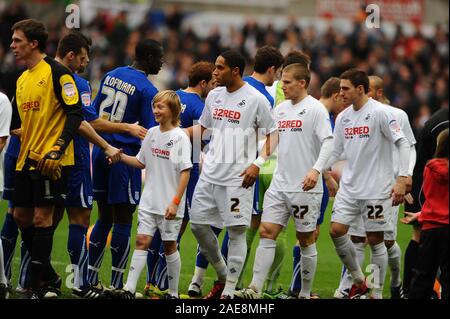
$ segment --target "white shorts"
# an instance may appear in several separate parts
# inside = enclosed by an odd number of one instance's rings
[[[331,222],[334,222],[350,226],[357,226],[360,218],[362,219],[365,231],[366,232],[372,232],[387,231],[391,230],[392,224],[392,198],[382,199],[373,199],[369,200],[353,199],[343,196],[338,192],[335,198],[331,218]]]
[[[384,231],[384,240],[395,241],[397,236],[397,222],[399,210],[399,206],[393,206],[392,208],[391,206],[392,213],[392,217],[390,221],[389,231]],[[366,237],[366,233],[364,223],[362,216],[353,224],[351,225],[350,226],[348,233],[351,236]]]
[[[265,222],[277,224],[286,227],[289,219],[292,215],[295,223],[297,232],[310,232],[316,229],[317,220],[320,214],[320,210],[322,197],[323,193],[290,192],[284,192],[273,190],[269,188],[266,192],[264,198],[263,212],[261,222]]]
[[[138,214],[137,235],[143,235],[154,236],[156,229],[160,231],[162,241],[177,241],[179,234],[183,218],[177,216],[174,220],[169,220],[165,219],[163,215],[145,212],[141,210],[138,210]]]
[[[243,225],[249,227],[253,208],[253,187],[245,189],[239,186],[223,186],[210,183],[203,180],[199,179],[194,192],[190,214],[191,222],[195,224],[208,224],[220,228],[231,226],[238,226]]]

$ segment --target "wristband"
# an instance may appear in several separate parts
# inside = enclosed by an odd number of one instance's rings
[[[178,197],[174,196],[172,200],[172,203],[178,206],[179,206],[179,205],[181,201]]]
[[[259,157],[252,163],[259,168],[261,168],[264,164],[266,160],[261,156],[257,156]]]

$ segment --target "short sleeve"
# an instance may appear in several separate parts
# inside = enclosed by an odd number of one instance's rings
[[[316,135],[320,141],[324,141],[323,140],[328,138],[333,137],[333,133],[332,133],[330,117],[324,106],[322,104],[318,104],[317,106],[316,121],[314,130]]]
[[[5,137],[10,135],[10,129],[12,114],[12,108],[11,104],[6,96],[0,93],[0,137]]]
[[[141,147],[137,155],[136,154],[136,159],[140,162],[145,166],[146,164],[146,157],[147,149],[150,148],[151,148],[150,141],[151,143],[151,131],[149,130],[146,135],[141,145]]]
[[[203,109],[202,113],[199,119],[199,124],[204,127],[208,129],[212,129],[211,107],[212,99],[212,94],[209,94],[206,99],[205,101],[205,105]]]
[[[181,172],[182,171],[191,168],[193,165],[191,161],[191,149],[192,149],[190,140],[189,139],[183,132],[181,136],[180,134],[181,138],[181,143],[180,143],[182,151],[181,152],[181,160],[179,164],[179,168]]]
[[[409,121],[408,115],[403,111],[402,110],[400,117],[402,118],[401,127],[403,132],[405,136],[408,140],[411,145],[415,145],[416,144],[416,140]]]
[[[386,110],[386,108],[384,108],[378,112],[379,116],[376,117],[379,118],[379,122],[381,129],[382,133],[391,141],[394,143],[398,140],[404,137],[405,137],[400,126],[400,125],[397,120],[391,112]]]

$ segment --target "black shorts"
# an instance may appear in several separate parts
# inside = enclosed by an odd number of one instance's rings
[[[16,171],[14,181],[15,186],[14,193],[14,203],[15,207],[25,207],[29,208],[47,206],[64,206],[64,199],[67,187],[67,183],[69,172],[69,167],[63,167],[61,178],[55,181],[51,180],[47,177],[42,175],[38,170],[30,170],[26,166],[20,171]]]

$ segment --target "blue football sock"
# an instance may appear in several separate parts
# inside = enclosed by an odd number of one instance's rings
[[[130,224],[114,224],[112,235],[111,244],[112,266],[112,270],[111,285],[116,288],[123,288],[123,277],[126,267],[130,251],[131,227],[133,226]]]
[[[69,231],[67,247],[74,273],[74,287],[79,288],[85,288],[87,285],[87,261],[86,263],[88,257],[86,243],[86,238],[87,228],[81,225],[73,224],[69,224]]]
[[[147,283],[152,283],[150,284],[156,285],[156,272],[158,264],[159,256],[159,250],[162,243],[161,239],[160,232],[157,230],[154,235],[152,242],[148,250],[147,261]]]
[[[92,230],[90,237],[88,256],[88,275],[89,283],[93,285],[98,285],[98,272],[102,262],[105,248],[109,232],[112,226],[111,224],[104,224],[101,220],[97,220],[97,221]]]
[[[225,263],[227,262],[228,250],[229,238],[228,231],[226,231],[226,232],[223,239],[221,248],[221,252],[223,257],[225,261]]]
[[[164,252],[164,248],[163,244],[161,244],[159,252],[159,258],[157,266],[156,275],[156,283],[157,287],[161,290],[165,290],[168,289],[168,281],[167,264]]]
[[[8,280],[12,279],[11,278],[11,263],[13,259],[14,255],[15,248],[18,235],[18,228],[16,223],[13,218],[12,214],[7,213],[5,217],[4,223],[1,232],[1,236],[3,249],[5,268],[5,274]]]
[[[293,249],[293,273],[291,281],[290,291],[300,291],[301,289],[301,268],[300,264],[301,254],[301,250],[299,246],[295,245]]]

